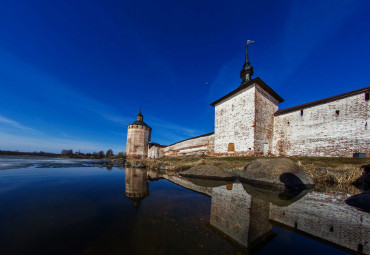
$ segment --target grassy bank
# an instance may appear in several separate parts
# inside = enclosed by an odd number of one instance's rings
[[[330,158],[308,157],[292,157],[291,159],[306,171],[317,184],[344,185],[348,185],[357,179],[362,174],[361,165],[370,164],[370,158]],[[193,166],[201,164],[214,165],[226,169],[234,169],[243,170],[245,165],[257,157],[165,157],[158,159],[149,159],[135,160],[131,159],[127,160],[132,166],[143,164],[148,168],[153,169],[163,169],[169,171],[182,171],[190,168]]]

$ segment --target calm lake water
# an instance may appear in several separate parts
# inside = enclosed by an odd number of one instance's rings
[[[289,196],[281,192],[273,192],[237,182],[233,183],[194,180],[168,175],[164,172],[148,171],[140,169],[94,166],[94,162],[67,160],[63,163],[57,159],[39,159],[12,157],[0,157],[0,207],[0,254],[186,254],[325,254],[370,253],[370,214],[345,203],[352,195],[340,193],[303,192]]]

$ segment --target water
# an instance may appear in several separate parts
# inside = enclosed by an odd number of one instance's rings
[[[138,169],[122,169],[115,167],[110,169],[94,166],[86,167],[86,161],[74,161],[72,165],[67,163],[68,168],[56,161],[56,168],[50,163],[47,168],[39,164],[32,164],[28,167],[4,170],[0,171],[0,254],[250,254],[338,254],[355,253],[360,250],[365,254],[369,254],[370,226],[370,214],[344,203],[351,195],[339,193],[302,192],[294,196],[268,191],[236,182],[228,183],[213,181],[202,182],[157,172]]]
[[[21,168],[32,166],[43,168],[48,168],[50,167],[55,168],[59,167],[90,166],[99,165],[107,162],[103,160],[89,159],[84,159],[62,158],[41,157],[27,156],[10,156],[0,155],[0,170],[8,169]]]

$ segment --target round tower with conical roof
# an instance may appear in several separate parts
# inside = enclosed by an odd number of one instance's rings
[[[139,158],[137,159],[147,158],[148,154],[148,149],[151,137],[151,128],[143,120],[143,116],[140,108],[140,112],[137,116],[137,120],[128,126],[127,138],[126,151],[126,157],[129,158]]]

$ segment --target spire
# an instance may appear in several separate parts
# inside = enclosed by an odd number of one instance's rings
[[[241,82],[240,86],[244,85],[250,81],[253,74],[253,68],[250,63],[249,61],[248,54],[248,44],[252,43],[255,41],[247,40],[246,46],[245,63],[244,62],[243,68],[240,72],[240,78],[242,78],[242,82]]]
[[[143,116],[141,112],[141,107],[140,105],[140,110],[138,115],[137,116],[137,121],[143,121]]]

